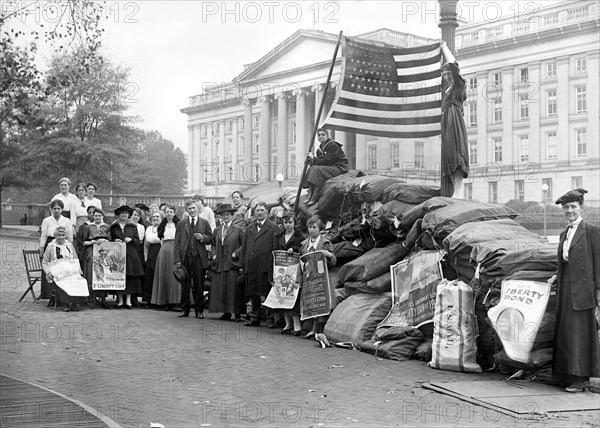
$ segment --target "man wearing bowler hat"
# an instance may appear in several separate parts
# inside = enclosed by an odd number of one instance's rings
[[[186,203],[186,210],[189,216],[177,224],[174,242],[174,260],[175,268],[179,268],[182,264],[187,271],[188,277],[186,281],[182,283],[181,312],[180,317],[188,317],[191,305],[190,298],[190,287],[192,291],[194,299],[194,307],[196,318],[204,319],[203,312],[204,308],[203,285],[205,274],[205,270],[208,269],[208,254],[206,245],[211,243],[212,237],[212,230],[208,222],[199,216],[198,213],[196,202],[192,200]]]

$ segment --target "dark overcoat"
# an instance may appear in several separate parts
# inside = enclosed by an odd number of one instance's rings
[[[247,296],[266,296],[269,292],[271,288],[270,281],[272,277],[273,265],[272,251],[278,249],[279,233],[279,227],[267,219],[264,223],[260,231],[257,230],[257,222],[253,221],[250,225],[247,226],[243,236],[241,249],[239,253],[240,263],[240,268],[244,269]]]
[[[215,264],[215,271],[218,272],[233,270],[237,270],[238,266],[232,259],[232,253],[239,249],[242,244],[243,232],[241,228],[234,224],[232,222],[228,229],[224,241],[222,238],[223,226],[220,226],[216,229],[212,239],[212,243],[215,247],[215,253],[216,257]]]
[[[138,235],[138,230],[136,224],[128,220],[123,230],[116,221],[110,225],[108,233],[110,242],[119,239],[123,242],[128,236],[132,240],[126,244],[126,276],[131,276],[135,277],[144,275],[144,271],[140,255],[141,242]]]

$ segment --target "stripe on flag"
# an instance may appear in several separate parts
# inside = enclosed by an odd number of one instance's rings
[[[346,132],[397,138],[423,138],[441,134],[441,43],[411,48],[384,47],[346,37],[343,42],[343,57],[341,90],[336,94],[336,98],[324,123],[329,128]]]

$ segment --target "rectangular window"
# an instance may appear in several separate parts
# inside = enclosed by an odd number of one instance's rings
[[[514,198],[519,201],[523,202],[525,200],[524,187],[524,180],[515,180],[515,194]]]
[[[556,90],[550,90],[548,91],[547,92],[547,116],[553,116],[557,114],[557,94]]]
[[[238,156],[242,156],[244,153],[244,144],[245,140],[243,136],[240,136],[238,139]]]
[[[239,119],[238,126],[240,131],[242,131],[244,130],[245,120],[243,117]]]
[[[502,73],[493,73],[492,76],[492,81],[495,85],[500,86],[502,83]]]
[[[497,203],[498,201],[498,183],[497,181],[495,182],[490,182],[489,185],[489,202],[492,203]]]
[[[529,117],[529,105],[528,96],[526,93],[525,95],[521,95],[519,96],[520,108],[520,118],[521,120],[528,119]]]
[[[391,157],[392,161],[391,164],[392,168],[399,168],[400,166],[400,143],[397,141],[393,141],[395,142],[391,142]]]
[[[471,91],[476,91],[478,86],[478,84],[477,77],[472,77],[468,78],[468,90]]]
[[[573,176],[572,179],[571,189],[574,189],[583,187],[582,178],[582,176]]]
[[[502,97],[497,97],[494,101],[494,123],[498,123],[502,122]]]
[[[546,159],[550,160],[552,159],[556,159],[557,155],[557,143],[556,134],[555,132],[551,132],[546,134]]]
[[[377,169],[377,144],[373,144],[368,146],[368,157],[367,161],[368,165],[368,169],[373,170]]]
[[[478,102],[474,101],[468,103],[468,125],[471,126],[477,126],[477,103]]]
[[[584,85],[582,86],[577,86],[576,89],[576,111],[577,113],[584,112],[587,110],[586,98],[586,86]]]
[[[503,158],[502,153],[502,139],[500,138],[494,138],[493,140],[494,158],[494,162],[498,162],[498,163],[502,162]]]
[[[213,128],[214,132],[214,135],[219,135],[220,131],[220,125],[219,123],[215,123]]]
[[[529,77],[528,68],[523,68],[519,69],[519,78],[521,83],[526,83],[529,81]]]
[[[226,127],[227,131],[228,132],[232,132],[233,128],[233,122],[232,120],[228,120],[226,123],[227,129]]]
[[[207,125],[203,125],[202,128],[202,134],[203,136],[207,136]]]
[[[556,63],[554,62],[552,63],[550,63],[546,64],[546,78],[550,79],[552,78],[556,78]]]
[[[552,178],[543,178],[542,181],[542,202],[545,203],[552,203],[553,201],[553,195]],[[547,190],[545,191],[544,192],[543,188],[545,184],[547,186]]]
[[[464,183],[464,199],[469,200],[473,199],[473,183]]]
[[[291,127],[291,144],[296,144],[297,140],[297,124],[294,122],[292,122]],[[296,104],[291,104],[294,105]]]
[[[225,156],[229,158],[232,157],[233,147],[233,142],[231,137],[227,137],[226,141],[226,145],[225,149],[226,151]]]
[[[528,136],[519,136],[519,140],[520,160],[522,162],[527,162],[529,159],[529,143]]]
[[[422,169],[425,167],[424,150],[424,142],[415,142],[415,168],[418,169]]]
[[[203,158],[206,163],[208,160],[208,144],[206,141],[203,145]]]
[[[257,115],[253,115],[253,128],[258,128],[260,123],[260,114],[255,114]]]
[[[576,156],[580,157],[582,156],[586,156],[587,154],[587,132],[586,128],[582,128],[584,129],[579,129],[575,130],[576,144]]]
[[[476,140],[473,140],[469,141],[469,161],[470,165],[478,164],[476,163],[478,162],[477,155],[478,149]]]
[[[253,138],[254,154],[258,154],[259,152],[259,146],[260,144],[259,137],[256,133],[255,135],[254,133]]]
[[[575,64],[575,73],[578,74],[585,74],[587,71],[587,62],[585,56],[584,58],[580,58],[576,59]]]

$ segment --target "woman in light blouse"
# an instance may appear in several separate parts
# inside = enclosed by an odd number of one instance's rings
[[[93,245],[97,243],[106,242],[109,240],[109,226],[103,222],[104,214],[100,208],[93,208],[93,223],[86,225],[83,235],[84,261],[83,273],[88,283],[88,289],[90,293],[89,308],[93,309],[97,303],[97,298],[100,298],[100,306],[106,309],[110,308],[106,301],[106,292],[102,291],[92,291],[93,273]]]
[[[63,208],[62,215],[67,218],[71,220],[72,228],[74,229],[77,222],[76,208],[80,201],[77,197],[70,192],[71,183],[70,178],[64,177],[59,180],[60,193],[53,196],[51,200],[59,200],[63,202]],[[77,231],[73,230],[73,235]]]
[[[73,242],[73,227],[70,220],[62,215],[64,205],[62,201],[57,198],[50,203],[51,215],[43,220],[41,226],[41,234],[39,244],[40,257],[42,258],[48,245],[54,238],[57,227],[62,226],[66,228],[66,238],[69,242]],[[45,299],[50,298],[50,293],[51,287],[47,280],[45,275],[42,275],[41,284],[41,289],[40,298]]]
[[[144,243],[144,259],[146,268],[145,271],[145,280],[142,289],[142,301],[147,302],[149,305],[151,302],[152,292],[157,259],[161,248],[161,241],[158,235],[158,228],[163,218],[163,215],[161,211],[155,210],[150,216],[151,226],[146,229]]]
[[[98,208],[102,209],[102,205],[101,201],[97,198],[96,199],[95,194],[97,190],[97,188],[96,184],[92,182],[88,182],[86,186],[87,194],[86,198],[88,202],[88,205],[92,205]]]
[[[164,306],[165,311],[171,310],[176,305],[181,304],[181,286],[176,280],[173,274],[174,266],[174,241],[177,223],[179,222],[179,218],[175,215],[176,209],[175,205],[168,204],[165,208],[165,217],[157,228],[157,235],[161,242],[161,248],[157,257],[154,274],[151,303],[158,306]]]
[[[75,226],[76,232],[79,230],[80,226],[84,224],[88,219],[87,207],[92,206],[89,202],[86,197],[86,184],[82,182],[78,182],[76,186],[76,195],[78,202],[75,208],[76,218],[76,222]]]

